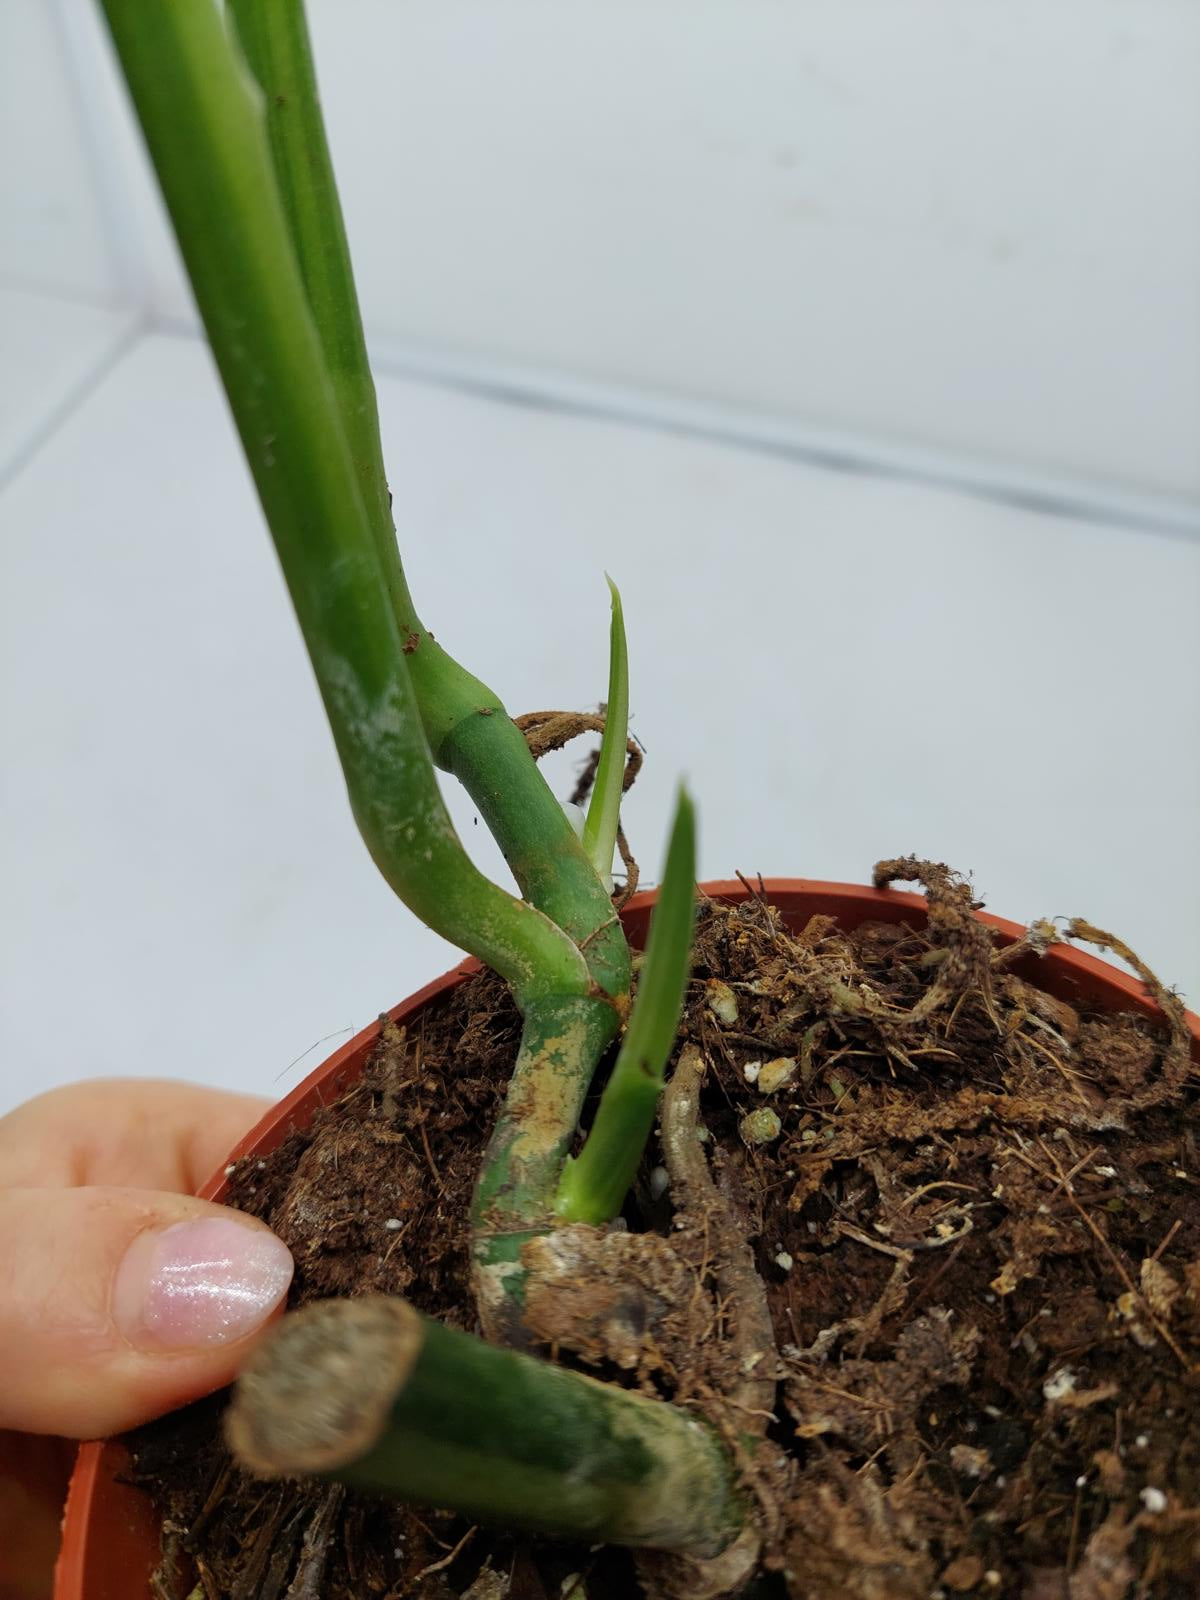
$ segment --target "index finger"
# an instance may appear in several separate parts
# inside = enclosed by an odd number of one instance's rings
[[[44,1093],[0,1119],[0,1187],[71,1187],[91,1184],[149,1188],[192,1194],[220,1165],[237,1142],[272,1104],[264,1097],[161,1080],[111,1079],[87,1081]]]

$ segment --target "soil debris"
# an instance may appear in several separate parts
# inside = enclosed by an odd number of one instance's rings
[[[692,1074],[692,1141],[652,1148],[620,1229],[569,1228],[533,1248],[530,1317],[547,1354],[692,1407],[726,1430],[761,1510],[755,1600],[1177,1600],[1200,1592],[1200,1186],[1194,1057],[1179,999],[1138,968],[1161,1012],[1098,1013],[1084,989],[1041,990],[1038,963],[1058,936],[1043,922],[1007,949],[977,916],[972,890],[945,867],[904,857],[879,864],[876,880],[923,882],[930,912],[842,926],[823,916],[791,930],[763,897],[700,908],[694,973],[674,1071]],[[237,1164],[231,1199],[278,1229],[298,1259],[293,1304],[337,1294],[396,1293],[447,1322],[471,1327],[467,1214],[474,1173],[516,1051],[519,1021],[500,982],[482,974],[455,991],[408,1036],[389,1025],[362,1080],[265,1160]],[[160,1594],[183,1600],[199,1585],[207,1600],[549,1599],[570,1579],[591,1600],[687,1593],[671,1564],[475,1530],[445,1513],[406,1510],[321,1485],[249,1483],[229,1462],[220,1439],[219,1395],[134,1435],[135,1474],[166,1514]],[[767,1099],[780,1127],[769,1143],[747,1142],[738,1129]],[[1130,958],[1115,939],[1079,922],[1073,931]],[[761,1071],[787,1062],[765,1098]]]

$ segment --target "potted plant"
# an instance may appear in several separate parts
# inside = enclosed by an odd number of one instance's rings
[[[712,884],[695,914],[693,806],[681,792],[656,903],[612,891],[627,759],[628,672],[620,600],[613,588],[610,673],[601,744],[576,825],[540,776],[535,757],[597,719],[512,719],[492,691],[443,649],[413,606],[395,540],[369,369],[301,5],[295,0],[230,0],[226,22],[210,3],[103,2],[315,671],[364,843],[402,901],[478,961],[415,997],[340,1052],[255,1130],[206,1193],[264,1215],[297,1255],[294,1305],[237,1390],[156,1425],[125,1446],[85,1448],[69,1507],[59,1600],[138,1596],[451,1596],[759,1595],[897,1597],[971,1593],[1077,1600],[1170,1590],[1200,1572],[1193,1383],[1200,1346],[1200,1216],[1187,1123],[1196,1022],[1116,939],[1079,921],[1066,929],[1133,960],[1141,985],[1072,951],[1048,923],[1024,930],[981,917],[968,888],[945,868],[904,857],[878,865],[873,887]],[[511,866],[521,899],[487,880],[464,853],[443,807],[435,767],[462,781]],[[928,901],[889,891],[895,880],[924,882]]]

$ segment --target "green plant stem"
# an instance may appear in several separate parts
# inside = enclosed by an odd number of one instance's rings
[[[398,550],[383,459],[375,389],[370,370],[349,249],[327,140],[302,0],[227,0],[239,42],[263,94],[263,114],[282,212],[321,347],[399,632],[404,644],[422,718],[435,760],[448,733],[482,706],[500,708],[494,693],[445,652],[421,621],[410,592]]]
[[[141,0],[104,0],[106,12],[325,702],[360,831],[384,877],[422,920],[505,975],[521,1001],[538,993],[586,993],[590,980],[576,947],[550,920],[490,883],[462,851],[438,790],[381,564],[282,213],[257,98],[236,62],[219,13],[205,0],[147,5]]]
[[[244,54],[263,92],[266,129],[282,206],[366,509],[380,551],[395,545],[380,433],[375,390],[370,370],[344,223],[325,131],[303,0],[226,0]],[[406,586],[401,600],[412,609]],[[404,582],[397,563],[392,577]]]
[[[620,593],[611,578],[607,578],[612,604],[609,681],[605,712],[605,724],[591,801],[586,815],[582,841],[585,852],[606,886],[611,884],[613,857],[618,833],[620,805],[623,788],[628,735],[629,683],[628,652]]]
[[[292,0],[238,6],[244,36],[277,113],[268,138],[262,95],[241,67],[218,12],[207,0],[104,0],[106,12],[324,699],[360,831],[384,877],[421,919],[506,977],[527,1020],[514,1092],[491,1147],[498,1166],[481,1180],[488,1194],[511,1166],[514,1183],[503,1226],[544,1215],[557,1177],[546,1163],[509,1161],[516,1128],[532,1095],[540,1106],[537,1139],[563,1159],[590,1076],[625,1009],[630,959],[610,902],[517,731],[492,691],[453,662],[419,623],[387,519],[373,396],[301,10]],[[430,755],[462,779],[499,841],[530,904],[519,903],[485,878],[464,853],[445,810]],[[542,1000],[567,1012],[598,990],[612,998],[583,1003],[589,1022],[558,1040],[543,1027]]]
[[[367,1297],[313,1305],[285,1318],[243,1375],[225,1427],[236,1455],[247,1469],[269,1477],[316,1472],[374,1492],[447,1509],[479,1521],[526,1528],[581,1540],[654,1547],[702,1559],[715,1556],[735,1540],[744,1519],[730,1463],[710,1428],[669,1404],[489,1344],[431,1321],[401,1301]]]
[[[613,922],[610,902],[513,724],[496,694],[449,655],[419,619],[397,549],[380,441],[378,414],[350,257],[325,130],[302,0],[227,0],[243,50],[264,95],[266,129],[283,212],[331,382],[402,641],[421,716],[435,762],[462,782],[503,850],[523,895],[580,943]],[[618,925],[589,947],[586,960],[597,983],[616,996],[629,990],[629,964]],[[623,766],[623,735],[617,765]]]
[[[584,856],[568,818],[534,765],[523,735],[501,707],[465,718],[442,744],[443,766],[466,786],[526,897],[580,944],[594,981],[623,1008],[631,984],[631,958],[620,922],[604,886]],[[536,792],[528,775],[531,766],[539,788]]]
[[[435,762],[447,734],[481,707],[500,708],[494,693],[444,651],[421,621],[411,595],[397,545],[382,451],[375,386],[371,375],[353,270],[321,107],[303,0],[227,0],[241,46],[263,94],[263,114],[282,210],[355,468],[400,635],[411,658],[408,664]]]
[[[695,814],[689,796],[680,791],[659,895],[650,928],[646,955],[630,1020],[614,1068],[603,1092],[591,1130],[578,1157],[567,1159],[556,1194],[556,1212],[566,1222],[604,1223],[618,1213],[631,1186],[654,1121],[668,1061],[679,1024],[688,977],[695,904]]]
[[[527,1241],[556,1227],[555,1196],[595,1066],[618,1028],[618,1013],[606,998],[550,997],[526,1008],[520,1048],[503,1106],[484,1155],[472,1206],[472,1251],[476,1303],[485,1334],[498,1342],[521,1344],[527,1339],[522,1329],[525,1275],[520,1253]]]

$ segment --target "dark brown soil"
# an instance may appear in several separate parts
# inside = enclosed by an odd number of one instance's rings
[[[728,1223],[752,1245],[775,1332],[778,1369],[754,1377],[773,1404],[760,1451],[744,1464],[761,1506],[766,1551],[755,1593],[801,1600],[1134,1600],[1177,1600],[1200,1594],[1200,1160],[1194,1123],[1196,1085],[1177,1001],[1163,994],[1167,1021],[1093,1015],[1035,989],[1036,954],[1004,953],[972,914],[969,891],[943,871],[895,861],[879,878],[923,876],[931,891],[929,927],[873,923],[847,934],[823,918],[791,936],[768,905],[703,906],[683,1041],[707,1070],[702,1106],[714,1199],[675,1213],[653,1150],[628,1212],[629,1234],[595,1239],[594,1296],[549,1295],[556,1353],[701,1409],[723,1426],[737,1383],[739,1295],[729,1295]],[[414,1038],[389,1028],[363,1080],[265,1161],[245,1160],[232,1175],[232,1202],[268,1220],[298,1261],[292,1302],[371,1291],[401,1294],[440,1319],[470,1326],[467,1214],[474,1173],[516,1049],[518,1021],[501,984],[484,974],[454,993]],[[219,1600],[449,1600],[560,1600],[582,1573],[588,1600],[669,1591],[670,1573],[626,1557],[473,1530],[446,1514],[401,1510],[333,1487],[251,1483],[231,1466],[221,1441],[219,1396],[135,1435],[136,1476],[166,1512],[161,1597]],[[636,1339],[595,1313],[615,1293],[641,1295]],[[780,1130],[765,1143],[746,1142],[743,1117],[771,1108]]]

